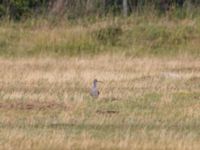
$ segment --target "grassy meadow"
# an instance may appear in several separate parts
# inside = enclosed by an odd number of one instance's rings
[[[181,19],[173,18],[169,14],[164,17],[160,17],[149,14],[145,16],[131,16],[125,19],[116,17],[86,20],[66,21],[49,21],[32,19],[20,22],[4,21],[0,22],[0,134],[0,149],[37,150],[92,149],[115,149],[160,150],[200,150],[200,144],[200,48],[200,22],[198,17]],[[104,82],[99,85],[100,97],[96,99],[91,98],[89,92],[94,77]]]
[[[200,148],[200,132],[199,128],[200,122],[200,65],[200,60],[187,58],[172,59],[126,58],[123,56],[116,56],[105,55],[92,58],[62,58],[58,59],[50,58],[0,59],[0,93],[1,97],[0,108],[0,149],[17,149],[21,150],[34,149],[40,150],[45,149],[142,149],[161,149],[192,150]],[[91,83],[94,78],[101,79],[104,83],[99,85],[101,96],[97,99],[92,99],[89,95],[89,90]]]
[[[122,53],[128,56],[142,57],[145,56],[168,57],[190,55],[194,57],[199,57],[200,37],[200,18],[198,17],[181,19],[173,18],[169,15],[164,17],[159,17],[151,13],[148,15],[134,15],[127,18],[114,17],[100,18],[87,19],[73,20],[75,21],[57,20],[32,19],[19,22],[3,21],[0,24],[0,56],[5,57],[36,57],[40,56],[44,57],[48,56],[52,57],[69,56],[91,56],[101,54],[120,54]]]

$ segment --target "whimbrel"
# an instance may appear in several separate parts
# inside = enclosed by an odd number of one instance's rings
[[[95,98],[99,98],[98,97],[100,93],[97,87],[97,82],[103,82],[101,81],[96,80],[98,79],[94,79],[92,87],[90,93],[91,96]]]

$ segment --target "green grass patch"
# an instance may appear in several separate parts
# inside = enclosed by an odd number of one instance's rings
[[[197,57],[199,56],[200,23],[197,18],[199,17],[179,19],[171,19],[167,17],[160,17],[154,16],[148,17],[134,15],[124,19],[119,17],[111,18],[97,19],[94,21],[82,21],[74,23],[67,21],[62,21],[59,25],[46,20],[28,20],[20,23],[2,21],[0,25],[0,55],[8,57],[39,56],[69,56],[92,55],[107,53],[113,53],[126,54],[129,56],[172,56],[189,55]]]

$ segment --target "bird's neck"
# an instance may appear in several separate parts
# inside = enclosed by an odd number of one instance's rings
[[[95,82],[93,85],[93,88],[96,88],[97,86]]]

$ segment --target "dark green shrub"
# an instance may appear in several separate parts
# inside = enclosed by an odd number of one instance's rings
[[[113,26],[109,26],[107,27],[106,27],[99,29],[95,31],[94,31],[93,35],[97,40],[97,41],[102,43],[105,44],[113,45],[113,46],[117,44],[119,41],[120,36],[122,35],[122,31],[121,27]]]
[[[48,7],[48,4],[50,0],[8,0],[6,1],[0,0],[0,17],[6,16],[6,15],[11,19],[15,20],[19,20],[23,17],[28,17],[32,15],[40,14],[41,16],[41,13],[44,9]]]
[[[1,17],[5,16],[6,12],[5,7],[2,5],[0,5],[0,17]]]

